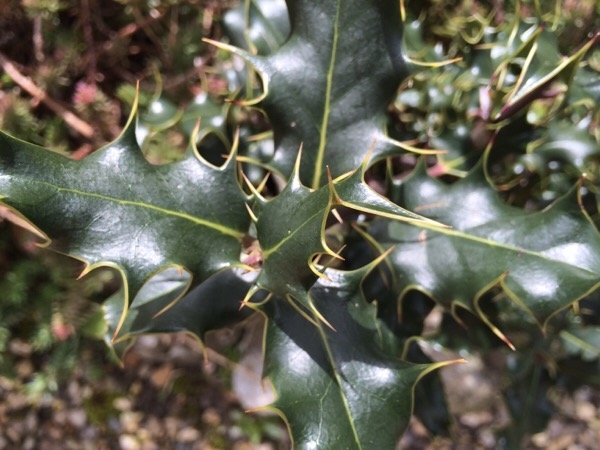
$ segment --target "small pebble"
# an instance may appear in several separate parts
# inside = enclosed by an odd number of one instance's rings
[[[79,429],[83,428],[87,421],[87,415],[85,411],[81,409],[75,409],[68,412],[68,421],[74,428]]]
[[[122,428],[125,433],[130,433],[132,434],[137,432],[139,428],[141,420],[143,419],[143,414],[140,412],[134,412],[126,411],[121,414],[120,419]]]
[[[179,442],[188,443],[195,442],[199,440],[201,435],[199,431],[192,427],[186,427],[180,430],[179,430],[176,437]]]
[[[120,449],[123,450],[141,450],[142,446],[138,440],[135,436],[125,434],[119,437],[119,441]]]
[[[579,419],[587,422],[591,421],[597,417],[598,413],[597,409],[592,404],[588,402],[583,401],[576,404],[576,415]]]
[[[117,410],[122,411],[130,411],[132,407],[132,403],[130,399],[126,397],[118,397],[120,398],[116,398],[113,402],[113,405]]]

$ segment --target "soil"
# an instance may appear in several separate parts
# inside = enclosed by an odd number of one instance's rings
[[[0,377],[0,449],[46,450],[81,449],[150,450],[158,449],[189,450],[231,449],[236,450],[282,450],[292,448],[283,421],[273,413],[244,411],[269,403],[273,398],[267,384],[261,382],[260,336],[261,323],[252,323],[244,329],[217,333],[209,337],[205,357],[198,341],[187,335],[146,336],[137,340],[125,357],[121,366],[106,360],[106,351],[100,346],[92,346],[85,352],[80,367],[54,391],[33,400],[22,387],[34,376],[30,350],[24,342],[11,342],[10,351],[20,356],[15,379]],[[478,360],[441,369],[453,421],[448,437],[433,437],[415,416],[408,427],[396,450],[487,449],[504,448],[496,435],[501,428],[513,426],[492,380]],[[556,389],[551,395],[556,411],[545,430],[528,438],[520,448],[529,449],[572,450],[596,449],[600,438],[600,392],[584,386],[572,393]],[[237,364],[227,353],[232,346],[246,355]]]

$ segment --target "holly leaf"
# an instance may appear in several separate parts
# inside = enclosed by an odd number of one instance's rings
[[[322,318],[312,301],[309,291],[318,277],[327,278],[323,273],[324,268],[318,265],[320,255],[339,258],[327,245],[325,241],[326,220],[330,211],[337,206],[343,206],[359,211],[388,217],[398,220],[419,222],[424,221],[435,227],[436,223],[399,207],[374,191],[364,182],[365,164],[349,174],[334,181],[330,179],[330,184],[317,190],[313,190],[303,185],[299,177],[300,155],[291,178],[281,193],[275,198],[268,200],[262,198],[258,192],[254,192],[256,203],[252,209],[258,241],[262,251],[262,267],[253,287],[248,293],[248,298],[259,290],[263,289],[287,300],[309,319],[311,314]],[[307,314],[302,308],[312,312]]]
[[[399,222],[377,219],[369,229],[373,245],[382,251],[392,246],[396,246],[387,259],[393,274],[394,289],[402,296],[411,289],[423,291],[439,302],[450,307],[461,306],[478,314],[486,321],[478,303],[481,296],[493,286],[500,285],[511,299],[543,327],[552,315],[600,287],[600,235],[579,204],[577,187],[543,211],[532,213],[504,204],[486,178],[482,165],[478,165],[466,178],[449,185],[427,175],[422,163],[409,178],[397,184],[392,199],[401,205],[451,226],[451,228],[432,228],[426,225],[416,227]],[[488,322],[500,337],[501,332]]]
[[[243,57],[257,69],[263,80],[264,95],[244,103],[258,105],[266,112],[273,126],[275,145],[275,152],[269,164],[271,168],[288,178],[293,170],[298,150],[302,145],[301,180],[307,186],[316,189],[327,184],[327,166],[335,178],[359,167],[373,146],[373,158],[389,153],[391,148],[398,152],[396,145],[387,137],[386,112],[399,84],[409,74],[402,52],[402,24],[398,1],[346,0],[322,2],[308,2],[297,0],[287,0],[292,32],[284,44],[270,56],[258,56],[222,43],[209,41],[215,45]]]
[[[579,66],[581,60],[586,53],[600,38],[600,33],[596,34],[573,54],[567,57],[562,57],[559,53],[555,35],[541,26],[526,28],[524,23],[515,23],[515,30],[522,33],[512,33],[505,50],[516,44],[520,44],[515,52],[499,64],[496,74],[498,81],[497,89],[501,91],[504,80],[512,78],[508,75],[511,65],[522,62],[521,72],[515,80],[510,80],[507,96],[501,100],[502,105],[500,110],[493,118],[493,122],[500,122],[513,115],[536,98],[551,95],[557,96],[557,92],[565,92],[569,90]],[[497,55],[502,53],[498,50]]]
[[[277,49],[286,39],[290,31],[290,25],[285,0],[245,0],[236,7],[228,10],[223,17],[223,26],[232,43],[238,47],[253,51],[262,55],[268,54]]]
[[[245,209],[246,197],[238,185],[235,161],[232,155],[222,167],[214,167],[203,161],[194,148],[190,149],[181,161],[163,165],[152,165],[143,157],[135,137],[135,109],[121,136],[112,143],[78,162],[0,132],[0,196],[2,203],[16,210],[35,225],[46,238],[46,246],[84,261],[86,266],[82,275],[99,266],[109,266],[118,269],[123,278],[126,302],[119,322],[123,322],[129,304],[150,277],[170,267],[191,273],[190,284],[197,284],[220,271],[240,265],[241,240],[249,227],[249,218]]]
[[[596,326],[584,327],[561,330],[560,337],[566,352],[570,355],[580,355],[584,361],[591,361],[600,359],[600,327]]]
[[[129,340],[134,337],[145,334],[186,332],[192,334],[202,342],[206,333],[238,322],[248,317],[253,311],[248,308],[240,308],[240,304],[251,285],[248,274],[242,274],[236,269],[219,272],[202,283],[186,294],[190,281],[190,275],[172,268],[164,271],[151,278],[141,289],[131,304],[124,322],[119,328],[124,294],[122,290],[107,299],[103,305],[105,320],[108,326],[106,341],[114,347],[117,354],[122,355],[129,345]],[[254,300],[263,300],[258,295]]]
[[[598,159],[600,155],[600,148],[594,138],[582,127],[574,125],[566,121],[554,121],[549,124],[547,129],[540,139],[531,143],[528,150],[536,155],[540,155],[546,164],[549,161],[560,161],[568,163],[583,173],[592,166],[591,162]]]
[[[319,323],[315,326],[310,325],[285,302],[270,302],[267,311],[269,318],[266,335],[265,374],[272,383],[278,398],[270,407],[283,412],[296,449],[323,449],[327,448],[356,449],[394,448],[412,413],[414,386],[423,375],[447,363],[429,364],[412,364],[384,351],[376,317],[376,306],[366,302],[360,288],[363,277],[374,267],[374,263],[357,271],[347,272],[332,270],[325,271],[328,279],[319,279],[310,293],[316,306],[336,331]]]
[[[264,289],[292,301],[292,298],[302,301],[307,298],[308,291],[315,281],[319,273],[313,263],[313,259],[321,254],[333,254],[324,241],[325,222],[331,206],[331,195],[329,189],[312,190],[301,184],[297,169],[282,192],[273,199],[265,200],[257,192],[255,196],[257,201],[253,208],[258,241],[262,250],[262,267],[255,283],[255,290]],[[306,307],[310,308],[309,304],[305,303]]]

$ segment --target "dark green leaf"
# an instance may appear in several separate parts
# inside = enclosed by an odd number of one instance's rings
[[[315,258],[320,255],[335,257],[335,253],[326,245],[324,232],[327,217],[332,207],[340,205],[363,212],[377,214],[399,220],[435,223],[403,209],[373,191],[364,181],[364,166],[345,177],[315,191],[303,186],[299,178],[297,166],[284,190],[275,198],[268,201],[256,194],[257,202],[253,209],[258,241],[262,250],[263,266],[255,284],[255,289],[265,289],[279,296],[290,300],[294,299],[313,312],[318,313],[311,303],[308,292],[322,270],[315,262]]]
[[[315,189],[327,184],[327,166],[334,178],[358,168],[375,144],[374,156],[384,154],[394,147],[386,136],[386,109],[399,84],[408,73],[402,53],[402,26],[398,0],[342,0],[335,2],[309,2],[305,0],[287,0],[292,32],[285,44],[269,57],[260,57],[220,43],[214,43],[242,56],[254,65],[262,75],[265,93],[260,105],[266,112],[274,128],[275,152],[270,165],[287,179],[292,172],[299,149],[303,145],[300,177],[305,185]]]
[[[50,247],[84,261],[87,265],[85,272],[102,265],[116,267],[122,274],[126,289],[126,301],[133,299],[146,281],[153,275],[169,267],[175,267],[191,273],[195,284],[222,270],[240,265],[241,239],[247,231],[249,220],[245,207],[245,196],[238,186],[235,163],[232,158],[220,168],[213,167],[202,161],[193,149],[189,151],[183,160],[168,165],[154,166],[145,160],[136,142],[133,115],[124,132],[117,140],[79,162],[0,133],[0,194],[3,203],[19,211],[47,236]]]
[[[497,284],[522,308],[542,325],[553,314],[598,288],[600,284],[600,235],[579,205],[576,188],[542,212],[530,213],[504,204],[487,181],[481,165],[472,171],[467,178],[450,185],[428,176],[422,164],[409,178],[399,184],[393,197],[400,205],[448,225],[453,228],[419,228],[399,222],[377,220],[370,229],[372,236],[385,248],[395,245],[388,262],[393,267],[395,290],[402,295],[410,288],[424,291],[446,306],[460,305],[474,312],[482,312],[478,302],[481,295]]]
[[[257,238],[261,248],[263,262],[261,271],[255,283],[256,288],[265,289],[275,294],[293,301],[291,297],[310,308],[307,299],[308,291],[317,278],[317,270],[313,263],[313,259],[320,254],[333,254],[325,244],[323,236],[327,216],[332,203],[331,194],[327,187],[314,191],[302,185],[296,171],[283,191],[276,198],[266,201],[257,194],[257,202],[253,209],[256,221]]]
[[[207,331],[218,329],[246,318],[253,311],[248,308],[240,309],[240,305],[251,285],[245,276],[234,270],[229,270],[218,273],[208,279],[181,298],[190,283],[190,275],[175,269],[168,269],[151,278],[142,288],[130,306],[127,316],[115,339],[119,342],[115,345],[117,352],[122,352],[125,346],[121,342],[131,337],[147,333],[169,333],[186,332],[194,334],[201,341]],[[108,326],[107,340],[111,340],[117,329],[123,303],[123,292],[121,291],[109,298],[104,304],[105,316]]]
[[[556,160],[569,163],[581,172],[585,172],[592,159],[596,160],[600,158],[600,147],[596,141],[591,137],[587,130],[576,126],[569,122],[565,121],[556,121],[550,123],[547,130],[542,137],[531,145],[531,151],[541,156],[547,161]]]
[[[265,55],[274,51],[284,43],[290,31],[290,25],[285,0],[243,0],[238,6],[227,11],[223,19],[223,24],[227,33],[231,39],[233,45],[251,51],[255,50],[258,54]]]
[[[366,302],[360,290],[361,280],[372,266],[353,272],[326,271],[330,281],[320,279],[310,292],[315,305],[336,330],[319,323],[315,326],[309,323],[284,302],[271,302],[266,340],[266,363],[265,372],[274,386],[278,399],[273,406],[284,413],[297,449],[393,449],[412,413],[414,385],[424,374],[444,364],[413,364],[402,361],[395,356],[384,352],[377,323],[375,306]]]
[[[589,361],[600,359],[600,327],[587,327],[575,328],[561,331],[560,336],[567,352],[572,355],[580,354],[584,360]]]

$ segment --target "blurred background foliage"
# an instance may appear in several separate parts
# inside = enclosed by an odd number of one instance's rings
[[[240,135],[240,154],[260,161],[274,151],[268,121],[261,112],[225,100],[254,96],[261,86],[244,63],[201,41],[205,37],[226,41],[264,55],[281,46],[290,30],[283,0],[133,0],[4,0],[0,7],[0,128],[18,137],[79,159],[115,138],[128,117],[139,84],[138,141],[149,160],[157,164],[178,159],[193,137],[206,160],[219,165],[238,131]],[[506,98],[517,92],[524,72],[534,84],[553,70],[565,55],[573,55],[600,27],[600,7],[596,0],[530,1],[488,0],[406,0],[406,46],[412,59],[429,64],[402,85],[389,107],[390,132],[395,137],[424,147],[448,149],[447,155],[430,163],[450,180],[469,171],[485,147],[492,144],[489,173],[508,203],[531,210],[540,210],[572,187],[584,172],[582,200],[595,223],[599,225],[600,129],[600,46],[590,48],[573,80],[553,77],[545,93],[526,107],[505,108]],[[17,369],[25,356],[34,361],[22,387],[32,403],[56,391],[82,360],[99,370],[115,362],[103,342],[105,330],[102,301],[118,289],[117,275],[109,270],[96,271],[77,281],[82,264],[36,247],[39,237],[14,225],[12,212],[0,209],[0,375],[18,379]],[[486,353],[488,368],[501,359],[510,370],[499,374],[512,418],[521,419],[522,430],[506,430],[506,442],[520,442],[524,435],[543,429],[552,411],[553,387],[599,386],[600,332],[598,297],[581,301],[579,310],[559,315],[544,336],[533,322],[523,328],[526,317],[507,302],[491,301],[488,318],[500,318],[512,340],[525,350],[519,357],[500,347],[485,325],[465,316],[466,330],[444,316],[439,333],[429,341],[430,348],[450,348],[459,354]],[[544,60],[528,62],[528,36],[539,32],[537,45],[544,47]],[[412,168],[416,161],[408,155],[394,168],[399,174]],[[257,442],[265,430],[252,421],[244,425]],[[491,143],[490,128],[507,120],[511,121]],[[255,164],[246,172],[253,181],[260,180],[265,173]],[[426,311],[405,312],[410,317],[426,316]],[[559,143],[565,140],[577,143],[566,150]],[[444,421],[433,420],[427,426],[433,430]],[[536,417],[535,424],[525,423],[526,416]],[[445,65],[440,63],[456,58],[461,60]],[[581,341],[595,343],[588,346],[577,345]],[[426,306],[427,298],[414,303]],[[247,415],[234,420],[248,422]]]
[[[150,430],[152,444],[164,448],[231,448],[236,441],[239,449],[269,441],[282,446],[288,440],[280,419],[245,414],[227,386],[218,381],[232,378],[239,352],[229,347],[213,355],[214,362],[204,364],[198,346],[182,337],[168,342],[152,341],[149,355],[140,350],[128,356],[124,364],[132,370],[120,370],[119,362],[107,346],[103,301],[120,287],[118,274],[105,268],[79,279],[83,264],[39,247],[40,237],[20,219],[5,208],[0,208],[0,399],[0,448],[13,445],[22,448],[80,448],[87,422],[98,434],[92,448],[136,448],[145,438],[129,435]],[[140,107],[138,134],[143,151],[151,162],[162,163],[180,158],[200,117],[204,117],[197,135],[206,157],[219,163],[231,144],[231,134],[225,123],[230,106],[222,100],[244,82],[243,66],[201,41],[205,37],[221,38],[223,13],[236,2],[205,0],[9,0],[0,2],[0,129],[78,160],[118,136],[137,94]],[[164,362],[171,343],[180,353]],[[180,355],[192,347],[194,364]],[[25,423],[39,423],[27,434]],[[65,436],[52,437],[55,429],[62,429]],[[161,423],[152,426],[155,414],[159,414]],[[67,408],[67,419],[58,419]],[[239,331],[230,342],[237,343]]]
[[[214,17],[219,17],[226,2],[153,1],[37,0],[9,0],[0,3],[0,61],[3,69],[0,73],[0,128],[21,138],[76,158],[82,157],[116,137],[126,119],[135,94],[135,83],[140,79],[140,103],[146,108],[161,88],[174,104],[190,97],[190,91],[202,90],[200,79],[206,63],[203,58],[212,58],[201,38],[213,34]],[[7,349],[12,341],[21,342],[39,356],[40,364],[31,383],[33,390],[56,390],[58,381],[76,365],[82,348],[90,344],[90,339],[103,340],[105,331],[101,301],[118,287],[116,275],[106,269],[76,281],[82,266],[70,259],[38,249],[34,236],[2,220],[1,227],[0,281],[2,300],[0,304],[0,348]],[[150,155],[157,148],[161,149],[160,160],[167,160],[185,146],[179,133],[166,133],[148,145]],[[13,365],[9,352],[3,352],[0,360],[2,373],[10,377]],[[78,117],[83,126],[65,120],[71,116]],[[12,214],[3,210],[4,218]]]

